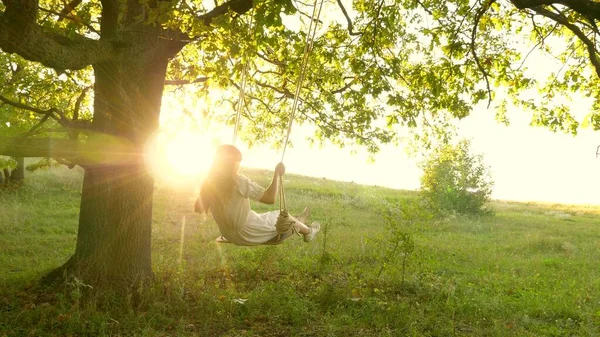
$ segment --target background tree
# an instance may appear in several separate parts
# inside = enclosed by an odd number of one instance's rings
[[[60,137],[47,137],[53,126],[35,137],[4,139],[0,142],[0,154],[62,158],[85,168],[77,245],[74,256],[54,274],[73,273],[89,283],[131,284],[151,275],[150,244],[153,181],[140,155],[151,133],[157,129],[164,84],[192,83],[209,88],[230,88],[238,86],[244,62],[248,64],[249,75],[242,136],[249,142],[281,142],[289,117],[289,109],[299,71],[305,33],[296,29],[295,23],[307,22],[310,8],[296,0],[232,0],[210,4],[199,0],[173,1],[100,0],[96,1],[2,0],[0,7],[0,47],[4,56],[18,54],[28,66],[45,67],[50,74],[82,74],[78,94],[72,94],[68,107],[60,96],[69,81],[55,80],[40,92],[56,102],[24,101],[19,90],[2,87],[2,93],[18,111],[33,111],[36,122],[55,123],[66,129]],[[302,90],[297,122],[316,125],[316,139],[329,139],[338,144],[365,146],[374,152],[382,142],[395,142],[397,126],[436,128],[452,118],[466,117],[477,102],[497,100],[498,119],[503,120],[509,102],[533,111],[533,123],[574,133],[583,121],[599,129],[597,84],[599,71],[596,38],[600,3],[593,1],[517,1],[361,0],[348,7],[342,1],[326,2],[325,13],[337,13],[324,18],[310,58],[308,77]],[[555,55],[565,66],[544,81],[525,70],[526,51],[513,41],[531,39],[535,48]],[[565,103],[551,98],[576,91],[594,98],[593,111],[582,121],[577,121]],[[75,113],[78,95],[93,77],[93,117],[80,126]],[[522,95],[534,89],[541,91],[537,98]],[[226,91],[223,100],[234,100]]]
[[[91,113],[87,101],[87,94],[90,88],[89,72],[61,72],[60,74],[37,63],[31,63],[16,55],[0,53],[0,129],[0,135],[7,137],[27,138],[47,134],[53,134],[58,138],[73,137],[77,138],[74,128],[81,127],[91,119]],[[25,173],[25,165],[23,156],[7,161],[0,168],[7,167],[11,169],[10,180],[15,181],[23,180]],[[30,171],[39,168],[48,166],[51,162],[44,158],[27,166]]]
[[[477,215],[490,212],[486,207],[490,200],[493,184],[488,167],[483,164],[483,156],[470,153],[470,141],[462,140],[455,144],[446,144],[431,151],[426,160],[422,163],[423,173],[421,180],[421,195],[433,212],[442,216],[450,214]]]

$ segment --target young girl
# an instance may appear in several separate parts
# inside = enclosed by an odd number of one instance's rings
[[[251,210],[249,198],[266,204],[275,204],[278,188],[278,177],[285,173],[285,168],[282,162],[276,166],[272,182],[266,190],[243,175],[238,174],[242,157],[241,153],[234,145],[223,145],[218,148],[211,168],[201,187],[200,196],[196,204],[196,212],[206,213],[210,210],[222,236],[228,241],[237,245],[250,246],[264,244],[278,236],[275,225],[280,211],[275,211],[259,214]],[[303,235],[305,242],[310,242],[320,230],[320,223],[314,222],[309,226],[304,224],[308,219],[308,208],[295,221],[294,228]]]

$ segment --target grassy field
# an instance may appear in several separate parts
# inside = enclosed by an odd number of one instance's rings
[[[192,212],[194,190],[157,186],[154,202],[153,243],[153,262],[157,282],[140,292],[137,300],[109,295],[81,299],[86,285],[75,279],[59,290],[41,288],[36,281],[44,274],[67,260],[75,246],[81,180],[81,171],[57,168],[29,175],[25,186],[17,190],[0,190],[0,336],[417,336],[600,336],[600,207],[529,204],[494,202],[495,216],[471,218],[458,217],[409,226],[399,220],[397,225],[414,240],[414,250],[402,268],[402,254],[389,255],[390,223],[383,217],[385,205],[395,207],[415,198],[415,193],[290,175],[286,176],[287,200],[293,214],[310,205],[314,220],[322,222],[324,231],[314,242],[307,244],[295,236],[283,245],[252,248],[215,244],[218,231],[214,223]],[[247,171],[249,176],[265,184],[271,177],[267,171]],[[254,205],[260,212],[270,207]]]

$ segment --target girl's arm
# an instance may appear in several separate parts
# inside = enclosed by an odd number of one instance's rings
[[[279,163],[276,167],[272,180],[269,186],[266,190],[262,197],[259,201],[266,204],[274,204],[276,200],[278,188],[278,177],[285,173],[285,167],[283,163]]]

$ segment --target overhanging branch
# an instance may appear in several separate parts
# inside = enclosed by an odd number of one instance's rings
[[[586,46],[588,50],[589,56],[591,62],[594,67],[598,77],[600,77],[600,62],[598,59],[596,47],[595,45],[580,28],[570,22],[569,22],[567,18],[561,15],[540,7],[532,9],[537,13],[553,20],[561,24],[573,32]]]
[[[71,120],[66,117],[65,113],[54,107],[46,110],[34,107],[18,102],[13,101],[1,95],[0,96],[0,102],[10,105],[16,108],[36,113],[44,116],[40,122],[29,131],[32,132],[39,128],[44,122],[51,118],[58,122],[62,126],[66,128],[83,129],[91,129],[90,121],[86,120],[78,120],[76,117]],[[82,92],[78,98],[73,116],[78,116],[81,103],[86,93],[91,87],[87,87]]]
[[[210,11],[204,14],[197,16],[198,19],[202,21],[206,24],[210,24],[212,20],[227,13],[230,10],[236,13],[241,15],[247,12],[252,8],[253,4],[253,0],[231,0],[217,6]]]
[[[559,4],[567,7],[587,17],[591,17],[595,19],[600,19],[600,2],[593,1],[587,0],[545,0],[511,0],[511,2],[516,7],[521,10],[526,9],[532,9],[543,6]]]
[[[28,60],[39,62],[49,67],[57,69],[82,69],[89,65],[110,59],[115,52],[111,42],[107,40],[94,40],[78,35],[69,38],[50,33],[35,22],[38,9],[36,0],[26,0],[14,1],[2,0],[6,7],[5,11],[0,14],[0,47],[4,52],[17,54]]]
[[[44,115],[52,115],[56,113],[60,115],[59,111],[55,108],[52,108],[45,110],[33,107],[17,102],[11,100],[1,95],[0,96],[0,101],[1,101],[16,108],[25,110]],[[50,116],[52,117],[58,121],[60,117],[54,116]]]
[[[112,166],[129,165],[143,160],[143,152],[139,148],[134,146],[129,142],[122,139],[106,135],[98,135],[90,137],[87,141],[68,139],[44,138],[0,137],[0,155],[19,157],[40,157],[61,158],[85,167],[94,166]]]
[[[65,17],[69,15],[80,3],[81,5],[82,0],[72,0],[72,1],[66,4],[59,14],[62,16],[60,17]]]

